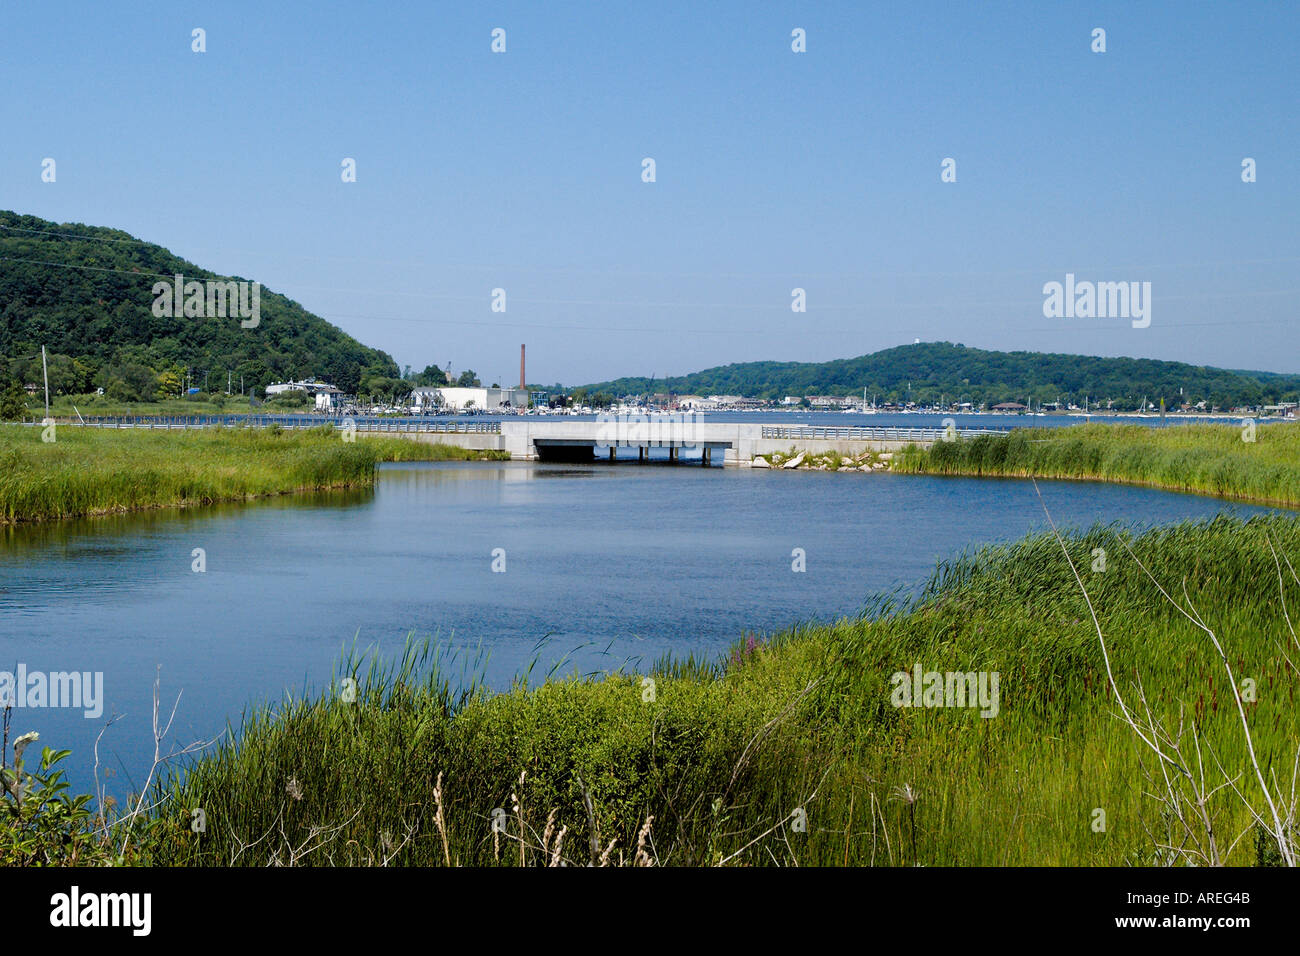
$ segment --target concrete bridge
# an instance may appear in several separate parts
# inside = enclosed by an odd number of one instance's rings
[[[944,429],[858,426],[829,426],[710,422],[696,415],[619,415],[593,421],[561,417],[525,417],[490,421],[376,417],[336,418],[313,415],[273,415],[174,417],[122,416],[58,420],[60,424],[113,428],[187,429],[219,426],[305,428],[325,426],[354,430],[358,436],[389,435],[429,443],[444,443],[472,449],[507,451],[514,460],[567,461],[625,458],[618,450],[636,448],[638,460],[649,461],[652,449],[666,449],[669,460],[700,460],[705,466],[720,461],[726,465],[749,466],[754,458],[795,448],[813,453],[860,454],[867,451],[896,451],[911,443],[925,448],[944,437]],[[958,437],[1005,433],[1009,429],[957,429]]]
[[[926,448],[943,437],[944,429],[853,426],[801,426],[683,421],[678,416],[650,417],[630,416],[624,420],[590,421],[527,419],[468,425],[461,423],[431,423],[423,429],[377,429],[378,433],[402,434],[419,441],[448,443],[476,449],[495,449],[509,452],[513,460],[564,461],[592,461],[599,457],[624,458],[619,449],[636,448],[638,460],[649,461],[651,449],[666,449],[669,460],[698,459],[706,466],[720,461],[725,465],[749,466],[754,458],[795,448],[815,453],[861,454],[866,451],[896,451],[912,443]],[[1004,434],[1003,430],[969,429],[956,431],[961,438],[983,434]]]

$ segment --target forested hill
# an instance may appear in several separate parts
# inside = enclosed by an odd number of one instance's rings
[[[75,224],[57,224],[38,218],[0,210],[0,375],[32,382],[31,358],[44,345],[50,355],[51,391],[78,394],[100,386],[129,400],[153,399],[152,386],[165,371],[188,368],[224,389],[229,372],[237,388],[241,373],[247,387],[312,376],[333,382],[346,392],[357,392],[364,378],[396,378],[400,372],[390,355],[367,347],[293,301],[263,288],[260,300],[260,320],[255,328],[243,328],[239,318],[161,317],[153,315],[153,284],[181,273],[187,279],[242,279],[216,275],[120,230]]]
[[[1113,401],[1115,409],[1135,408],[1144,397],[1157,404],[1162,397],[1170,408],[1203,400],[1221,408],[1298,399],[1300,376],[1234,371],[1152,359],[1112,358],[1047,353],[987,351],[944,342],[902,346],[858,357],[821,363],[755,362],[726,365],[671,379],[627,378],[587,386],[588,391],[622,395],[666,392],[703,395],[724,394],[770,399],[787,396],[863,394],[878,401],[969,401],[975,403],[1072,401],[1078,404]]]

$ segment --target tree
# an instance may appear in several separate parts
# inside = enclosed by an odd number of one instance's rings
[[[299,389],[292,389],[276,394],[268,400],[267,405],[286,408],[303,408],[312,404],[312,400],[306,391]]]
[[[158,399],[163,400],[180,396],[182,389],[182,379],[179,371],[174,367],[166,370],[158,376]]]
[[[0,274],[0,355],[23,359],[36,355],[34,378],[29,367],[20,384],[38,383],[41,345],[47,346],[51,393],[78,394],[93,388],[104,366],[129,362],[160,370],[178,362],[212,372],[214,380],[233,369],[237,384],[241,367],[255,362],[266,374],[245,370],[245,389],[256,389],[287,376],[324,375],[345,391],[355,391],[362,369],[397,378],[400,370],[388,354],[367,347],[285,297],[263,287],[260,299],[260,325],[243,329],[238,318],[155,316],[153,286],[158,277],[182,273],[197,280],[220,278],[170,254],[167,250],[133,238],[122,231],[80,224],[64,225],[0,210],[0,257],[12,257]],[[114,240],[109,242],[83,241],[85,236]]]
[[[445,372],[435,365],[429,365],[423,371],[407,377],[416,387],[435,387],[449,384]]]
[[[387,376],[372,375],[363,378],[360,388],[360,394],[381,396],[385,398],[392,398],[398,401],[403,400],[410,395],[412,388],[411,382]]]
[[[97,376],[97,380],[104,389],[107,397],[116,401],[135,402],[154,400],[158,390],[157,377],[153,370],[140,363],[127,360],[103,367]]]
[[[456,387],[481,387],[481,381],[472,370],[465,370],[459,376],[456,381]]]
[[[0,368],[0,421],[13,421],[20,420],[26,412],[26,393],[19,382],[6,374]]]

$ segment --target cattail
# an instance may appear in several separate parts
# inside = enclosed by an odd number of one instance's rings
[[[646,850],[646,846],[654,816],[648,815],[638,835],[636,855],[634,861],[634,866],[655,866],[655,861]]]
[[[450,866],[449,844],[445,821],[442,794],[442,784],[443,776],[441,770],[438,774],[433,793],[436,811],[435,816],[435,823],[440,834],[444,851],[444,857],[446,865]]]
[[[519,829],[519,844],[520,866],[526,866],[525,853],[526,838],[525,829],[525,823],[523,815],[521,799],[516,791],[512,791],[511,797],[512,801],[512,808],[518,821]],[[526,775],[526,770],[520,773],[518,791],[522,791]]]
[[[542,838],[541,847],[543,858],[547,855],[550,839],[553,833],[556,814],[557,810],[553,808],[548,815]]]
[[[567,826],[562,826],[556,837],[554,846],[551,855],[550,866],[557,867],[561,865],[562,861],[561,856],[563,841],[567,832]]]
[[[603,867],[608,865],[609,858],[618,839],[611,839],[609,844],[602,853],[599,859],[598,866]]]

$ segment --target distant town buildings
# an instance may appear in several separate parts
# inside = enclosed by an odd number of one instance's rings
[[[312,379],[299,382],[274,383],[266,387],[265,394],[268,399],[280,394],[292,391],[302,391],[314,398],[316,409],[324,411],[332,410],[338,407],[342,398],[342,391],[331,384],[319,382]]]
[[[491,411],[527,409],[530,395],[526,389],[490,387],[445,387],[422,387],[413,389],[410,398],[410,408],[413,414],[417,414],[439,410],[448,411]]]

